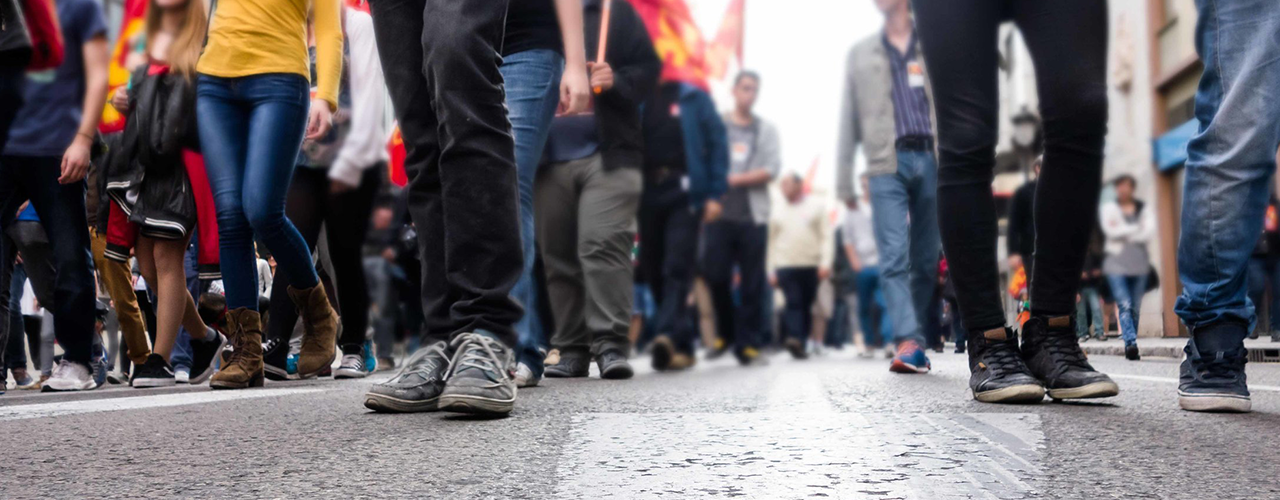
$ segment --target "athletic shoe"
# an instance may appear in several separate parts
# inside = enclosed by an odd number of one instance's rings
[[[524,363],[519,363],[516,370],[515,381],[518,388],[536,387],[541,381],[541,377],[535,377],[530,367]]]
[[[808,358],[808,354],[805,349],[805,345],[803,341],[793,338],[789,338],[784,342],[785,347],[792,357],[793,358],[799,360],[803,360]]]
[[[731,346],[723,339],[718,337],[713,340],[712,344],[708,349],[705,355],[706,359],[711,360],[718,359],[730,351]]]
[[[1133,361],[1137,361],[1141,358],[1139,350],[1136,344],[1130,344],[1125,346],[1125,355],[1126,359]]]
[[[768,366],[768,360],[757,348],[748,346],[735,351],[735,356],[741,366]]]
[[[1209,412],[1251,412],[1251,400],[1247,385],[1245,367],[1247,360],[1247,350],[1241,347],[1231,351],[1205,351],[1198,348],[1194,335],[1184,349],[1185,355],[1180,367],[1179,404],[1181,408],[1188,411]]]
[[[107,375],[109,363],[106,351],[99,345],[94,345],[92,349],[92,361],[91,363],[92,377],[94,381],[94,389],[103,386],[107,384]]]
[[[602,379],[607,379],[618,380],[631,378],[634,374],[633,369],[629,363],[626,356],[617,350],[607,350],[599,355],[596,360]]]
[[[96,385],[89,366],[65,359],[60,360],[54,368],[50,377],[42,382],[42,392],[62,392],[92,390]]]
[[[376,368],[375,372],[376,371],[380,372],[385,371],[391,371],[396,368],[396,364],[393,358],[389,357],[380,357],[375,364]]]
[[[857,357],[867,359],[874,358],[875,354],[875,349],[865,345],[865,344],[857,348]]]
[[[137,388],[165,387],[175,385],[176,379],[174,371],[168,362],[163,359],[159,354],[152,353],[148,357],[143,365],[136,367],[132,381],[132,387]]]
[[[297,380],[298,368],[299,354],[295,353],[290,353],[286,360],[286,379],[291,380]]]
[[[15,388],[19,390],[29,390],[38,389],[39,385],[34,377],[31,377],[24,369],[21,376],[14,372],[15,384]]]
[[[931,368],[931,364],[927,356],[924,351],[917,342],[910,340],[899,343],[897,352],[890,365],[890,371],[897,373],[916,374],[925,374],[929,372]]]
[[[1033,316],[1024,323],[1022,346],[1023,359],[1030,371],[1045,387],[1049,396],[1055,400],[1111,397],[1119,394],[1119,386],[1106,375],[1095,370],[1088,362],[1085,354],[1076,340],[1074,316],[1061,316],[1055,317]]]
[[[334,379],[343,379],[364,378],[368,373],[364,364],[365,359],[363,354],[345,354],[342,358],[339,367],[334,373]]]
[[[444,342],[439,342],[420,349],[408,359],[398,373],[386,382],[373,385],[366,394],[364,405],[369,409],[380,412],[426,412],[439,410],[439,396],[444,387],[444,381],[449,365],[447,346]]]
[[[1017,337],[1010,328],[998,328],[979,333],[975,332],[969,338],[970,346],[968,359],[971,372],[969,384],[974,399],[981,402],[996,403],[1030,403],[1042,401],[1046,390],[1031,373],[1021,357]]]
[[[691,369],[696,363],[696,358],[692,355],[680,352],[676,352],[671,356],[671,360],[667,368],[667,371],[677,371]]]
[[[372,340],[366,340],[362,346],[363,362],[365,367],[366,373],[372,373],[376,371],[378,363],[375,355],[374,357],[373,345]]]
[[[190,369],[186,367],[178,367],[174,369],[174,380],[176,384],[190,384],[191,380]]]
[[[591,361],[591,356],[586,350],[574,349],[566,349],[561,352],[557,363],[545,366],[544,376],[548,378],[580,378],[589,376],[589,369]]]
[[[658,371],[665,371],[671,366],[672,357],[676,352],[674,345],[670,338],[665,335],[659,335],[650,343],[651,363],[652,367]]]
[[[291,380],[290,374],[296,373],[296,356],[288,354],[289,346],[287,341],[277,338],[270,338],[262,342],[262,347],[264,362],[264,375],[266,379],[276,381]]]
[[[440,399],[440,409],[447,411],[496,416],[504,416],[513,411],[517,390],[513,377],[516,363],[513,350],[488,332],[463,333],[452,340],[451,346],[455,351]]]
[[[212,340],[197,340],[192,340],[190,344],[192,351],[192,365],[189,369],[189,383],[193,385],[202,384],[212,376],[217,370],[214,361],[218,354],[222,352],[227,343],[227,338],[222,333],[209,328],[208,332],[217,336]]]

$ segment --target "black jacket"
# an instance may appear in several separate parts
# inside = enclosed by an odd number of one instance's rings
[[[595,97],[595,116],[601,144],[600,148],[606,171],[618,168],[640,168],[643,163],[643,136],[641,125],[640,104],[651,95],[658,81],[662,66],[643,21],[627,1],[613,1],[605,59],[614,71],[614,87]],[[598,49],[602,9],[601,0],[584,0],[585,44],[588,60],[594,60]]]

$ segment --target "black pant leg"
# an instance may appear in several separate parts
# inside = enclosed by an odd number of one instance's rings
[[[771,307],[771,294],[768,287],[766,264],[768,241],[768,230],[766,224],[741,224],[738,249],[738,264],[741,281],[738,287],[742,305],[738,310],[738,348],[758,347],[766,341],[769,328],[766,308]]]
[[[367,235],[373,205],[385,168],[378,166],[366,170],[357,189],[330,196],[328,205],[342,209],[328,211],[325,220],[329,253],[334,270],[338,300],[341,305],[342,335],[337,341],[344,354],[361,354],[368,326],[370,298],[362,259],[364,242]]]
[[[717,336],[727,345],[737,345],[738,331],[746,325],[738,324],[737,319],[738,314],[732,296],[732,286],[734,266],[739,256],[735,232],[737,225],[729,221],[720,221],[705,225],[703,235],[705,245],[701,268],[711,295],[716,320]]]

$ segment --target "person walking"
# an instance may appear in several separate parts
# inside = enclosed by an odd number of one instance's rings
[[[828,222],[825,204],[818,198],[805,193],[804,181],[798,174],[792,173],[782,179],[779,186],[786,203],[777,208],[769,223],[769,268],[771,285],[782,290],[786,304],[782,319],[784,345],[794,359],[808,358],[807,343],[813,324],[813,309],[820,283],[829,278],[834,256],[833,233]]]
[[[939,244],[936,191],[937,169],[933,151],[932,105],[907,0],[875,0],[886,19],[882,30],[858,43],[848,54],[838,142],[838,196],[846,201],[854,198],[854,154],[859,144],[867,158],[867,173],[873,210],[875,234],[880,256],[881,280],[897,353],[889,368],[897,373],[927,373],[931,366],[922,346],[926,343],[922,332],[936,285]]]
[[[1262,89],[1280,88],[1280,67],[1272,62],[1280,49],[1280,10],[1268,0],[1197,0],[1198,16],[1195,43],[1205,68],[1196,97],[1195,115],[1201,127],[1187,145],[1186,177],[1178,254],[1178,267],[1183,289],[1174,309],[1191,332],[1180,369],[1179,406],[1188,411],[1251,411],[1251,402],[1245,370],[1247,351],[1242,343],[1256,318],[1255,307],[1247,297],[1246,266],[1257,237],[1263,226],[1280,137],[1280,110],[1275,99],[1256,99]]]
[[[1130,360],[1138,360],[1137,331],[1139,325],[1141,301],[1148,288],[1148,280],[1151,270],[1147,244],[1155,236],[1155,219],[1151,210],[1144,210],[1145,204],[1133,196],[1137,181],[1131,176],[1122,174],[1113,181],[1116,199],[1103,204],[1100,209],[1100,226],[1106,237],[1105,254],[1102,270],[1107,280],[1117,308],[1119,327],[1125,346],[1125,357]]]
[[[626,379],[631,377],[629,329],[634,290],[631,255],[635,234],[634,224],[643,184],[641,170],[643,159],[640,105],[657,84],[661,64],[639,16],[626,2],[615,2],[611,10],[605,60],[592,62],[591,85],[601,92],[596,95],[593,115],[557,117],[552,124],[548,161],[538,172],[534,190],[538,236],[545,268],[548,297],[555,321],[555,333],[550,344],[561,352],[559,362],[546,368],[547,377],[586,377],[593,358],[603,379]],[[598,32],[604,25],[600,0],[588,0],[585,4],[587,51],[597,51]]]
[[[1076,327],[1077,337],[1082,343],[1090,338],[1091,330],[1093,338],[1104,342],[1107,338],[1107,321],[1103,311],[1103,301],[1102,288],[1104,284],[1102,268],[1105,258],[1104,237],[1100,229],[1095,229],[1091,236],[1081,276],[1081,282],[1078,301],[1076,309]]]
[[[107,62],[106,22],[100,5],[92,0],[59,0],[55,6],[64,44],[63,61],[57,68],[26,74],[20,103],[5,101],[5,112],[15,112],[0,158],[0,234],[13,224],[19,206],[28,201],[39,215],[40,225],[53,245],[51,259],[56,270],[53,311],[56,337],[65,354],[43,386],[44,391],[75,391],[97,388],[90,369],[93,348],[94,318],[85,312],[95,309],[94,282],[88,254],[90,247],[85,201],[85,177],[89,168],[97,128],[106,99]],[[8,289],[10,266],[6,265],[0,275],[0,289]],[[6,262],[12,262],[11,245],[3,244]],[[7,95],[12,83],[6,78],[2,84]]]
[[[969,344],[970,388],[975,399],[985,402],[1033,402],[1042,400],[1046,390],[1053,399],[1099,398],[1117,395],[1120,387],[1089,364],[1077,341],[1073,316],[1081,271],[1098,203],[1107,115],[1106,79],[1107,13],[1105,0],[1042,2],[1015,0],[915,0],[915,13],[936,106],[939,165],[937,193],[942,238]],[[1043,166],[1034,197],[1034,266],[1030,280],[1030,317],[1023,326],[1021,350],[1016,333],[1006,325],[997,260],[998,227],[992,185],[998,122],[998,54],[993,45],[1000,23],[1012,19],[1024,36],[1035,63],[1044,136]]]
[[[847,208],[843,225],[844,250],[854,274],[857,302],[856,312],[863,337],[862,357],[873,357],[876,352],[884,348],[887,342],[892,339],[892,330],[888,315],[884,314],[885,304],[881,283],[880,258],[874,235],[872,207],[864,176],[862,195],[845,200]]]
[[[422,268],[421,288],[427,345],[409,358],[400,372],[385,383],[374,385],[366,395],[365,406],[378,411],[453,411],[505,416],[514,409],[517,335],[512,325],[522,316],[522,307],[510,295],[523,270],[515,151],[500,68],[507,0],[376,0],[371,5],[379,53],[406,150],[405,165],[410,177],[408,208],[416,228]]]
[[[712,347],[712,355],[730,348],[742,363],[756,358],[768,327],[764,312],[769,300],[766,271],[770,206],[769,185],[781,171],[781,156],[779,135],[775,126],[753,112],[761,84],[761,76],[753,71],[743,71],[735,78],[733,87],[734,109],[722,116],[727,132],[729,151],[728,190],[724,196],[722,217],[704,228],[703,269],[716,313],[717,345]],[[734,299],[735,269],[737,277],[738,304]]]

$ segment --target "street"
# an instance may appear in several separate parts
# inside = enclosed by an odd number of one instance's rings
[[[480,420],[448,414],[382,415],[362,407],[364,388],[390,376],[386,371],[364,380],[269,383],[265,389],[217,392],[201,387],[149,390],[109,388],[82,394],[36,394],[12,391],[0,398],[4,463],[0,464],[0,498],[185,497],[593,498],[924,498],[1279,498],[1280,489],[1280,364],[1249,364],[1254,413],[1239,415],[1186,413],[1176,408],[1176,360],[1152,357],[1136,364],[1114,356],[1093,356],[1091,361],[1121,384],[1121,396],[1097,403],[997,406],[972,402],[966,387],[968,372],[963,354],[932,354],[934,373],[921,376],[891,375],[884,359],[858,359],[848,349],[799,363],[777,354],[769,367],[743,369],[728,359],[700,363],[691,373],[654,373],[640,357],[637,376],[631,381],[551,380],[521,393],[514,415],[502,420]]]

